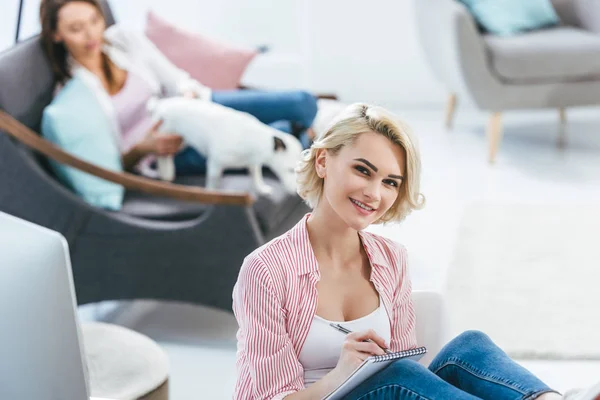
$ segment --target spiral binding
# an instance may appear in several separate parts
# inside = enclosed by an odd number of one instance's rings
[[[393,360],[425,354],[427,351],[425,347],[420,347],[418,348],[412,349],[379,356],[372,356],[371,358],[373,362],[380,362]]]

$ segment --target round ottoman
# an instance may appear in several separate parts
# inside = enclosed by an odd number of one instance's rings
[[[96,322],[81,324],[84,349],[88,372],[90,392],[92,397],[123,400],[168,400],[168,360],[166,354],[153,340],[141,334],[120,326]]]

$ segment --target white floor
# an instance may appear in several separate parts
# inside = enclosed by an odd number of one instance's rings
[[[443,290],[462,210],[473,202],[558,203],[569,204],[596,203],[600,202],[600,110],[596,108],[569,111],[565,133],[568,142],[562,149],[556,145],[559,133],[558,114],[550,111],[508,113],[504,119],[505,135],[495,166],[488,165],[484,129],[486,122],[484,114],[459,110],[454,130],[448,133],[442,127],[443,112],[410,111],[401,113],[417,133],[421,145],[423,161],[423,175],[422,190],[427,199],[426,208],[410,216],[400,225],[372,227],[370,230],[392,238],[406,245],[409,251],[414,289]],[[157,340],[167,352],[171,361],[171,400],[220,399],[231,398],[235,377],[235,320],[230,314],[202,307],[176,304],[159,304],[155,302],[137,302],[104,315],[104,319],[133,328]],[[520,361],[558,391],[589,384],[600,379],[600,360],[594,361]],[[95,313],[88,307],[80,312],[83,319],[91,318]]]

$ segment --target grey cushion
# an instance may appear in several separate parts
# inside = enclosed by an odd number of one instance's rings
[[[99,2],[103,10],[106,21],[107,26],[111,26],[115,23],[115,19],[111,9],[110,6],[109,2],[106,0],[100,0]]]
[[[51,100],[54,84],[53,74],[42,48],[40,40],[37,36],[3,52],[0,58],[0,102],[0,108],[19,120],[30,128],[37,130],[44,109]]]
[[[490,59],[492,69],[501,80],[511,83],[520,83],[529,84],[538,83],[567,82],[600,79],[600,36],[580,29],[569,27],[561,27],[552,29],[536,31],[512,37],[500,37],[489,35],[484,36]]]
[[[160,197],[140,192],[126,192],[122,208],[122,212],[132,216],[159,221],[182,221],[195,219],[203,214],[209,207],[209,205],[198,203],[181,201],[165,197]]]
[[[211,206],[204,204],[187,202],[135,192],[127,192],[124,201],[122,211],[130,215],[142,218],[164,221],[181,221],[193,219],[202,215]],[[253,206],[260,226],[263,233],[267,234],[278,227],[296,207],[302,204],[302,200],[296,195],[287,193],[279,181],[266,172],[264,181],[273,188],[273,193],[268,196],[260,196]],[[223,177],[222,188],[227,190],[244,191],[252,191],[252,182],[249,176],[241,174],[230,174]],[[192,186],[204,186],[206,179],[202,176],[186,176],[177,178],[176,183]]]
[[[576,26],[595,33],[600,33],[600,1],[596,0],[552,0],[553,5],[563,24]]]

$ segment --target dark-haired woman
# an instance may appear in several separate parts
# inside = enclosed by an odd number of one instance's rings
[[[81,79],[94,93],[113,130],[113,135],[119,138],[124,168],[130,170],[148,155],[166,156],[174,154],[177,174],[204,172],[205,159],[193,149],[187,148],[181,151],[182,139],[177,133],[157,135],[158,126],[153,124],[146,110],[146,103],[152,97],[158,95],[195,97],[201,100],[211,101],[252,114],[264,123],[283,123],[299,136],[302,131],[304,144],[317,111],[314,96],[302,91],[270,92],[258,91],[226,91],[214,92],[172,64],[145,36],[127,30],[118,24],[107,28],[102,9],[97,0],[42,0],[40,11],[43,45],[59,85],[64,85],[73,77]]]

